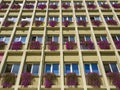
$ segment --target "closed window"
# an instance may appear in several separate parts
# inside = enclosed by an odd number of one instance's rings
[[[77,74],[75,75],[79,75],[79,69],[78,64],[77,64],[71,63],[73,64],[65,64],[65,70],[64,68],[65,72],[64,70],[66,76],[67,73],[73,72]]]
[[[81,17],[77,17],[77,21],[84,20],[82,21],[86,21],[86,16],[79,16]]]
[[[96,36],[96,38],[97,42],[102,41],[108,41],[106,36],[104,35],[100,35],[102,36]]]
[[[20,41],[24,44],[25,44],[26,38],[26,36],[16,36],[14,40],[14,42],[16,42]]]
[[[0,41],[4,41],[7,45],[9,43],[9,39],[11,38],[7,37],[0,37]]]
[[[95,63],[91,63],[93,64],[84,64],[84,69],[86,74],[90,72],[94,72],[99,74],[98,65]]]
[[[83,35],[85,36],[80,36],[80,41],[91,41],[91,39],[90,35]]]
[[[112,36],[113,40],[117,40],[120,41],[120,35],[114,35],[116,36]]]
[[[45,64],[45,73],[49,73],[47,72],[54,73],[55,75],[59,75],[59,64]]]
[[[49,17],[49,21],[58,21],[58,17]]]
[[[17,20],[17,18],[15,17],[10,17],[9,16],[8,21],[11,21],[16,22]]]
[[[38,42],[42,43],[42,36],[33,36],[31,39],[31,41],[40,41]]]
[[[35,20],[42,21],[44,22],[44,17],[36,17]]]
[[[107,20],[113,20],[113,17],[109,16],[105,16],[104,19]]]
[[[68,21],[72,21],[72,17],[63,17],[63,21],[68,20]]]
[[[74,41],[75,43],[75,36],[65,36],[63,37],[64,43],[68,41]]]
[[[98,16],[94,16],[89,18],[92,20],[100,20],[100,17]]]
[[[54,42],[58,42],[59,41],[59,37],[57,36],[48,36],[47,38],[47,42],[54,41]]]

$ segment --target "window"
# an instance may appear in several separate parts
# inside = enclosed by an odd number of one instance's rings
[[[6,73],[13,73],[18,74],[20,64],[7,64],[4,71]]]
[[[106,73],[111,72],[119,72],[118,68],[116,64],[117,63],[110,63],[108,64],[104,64],[104,68]]]
[[[50,72],[56,74],[54,75],[59,75],[59,64],[45,64],[45,73]]]
[[[58,17],[49,17],[49,21],[58,21]]]
[[[72,22],[72,17],[63,17],[62,21],[63,21],[67,20]]]
[[[100,20],[100,17],[98,16],[93,16],[95,17],[90,17],[91,20]]]
[[[2,22],[3,18],[4,17],[0,17],[0,22]]]
[[[91,63],[93,64],[84,64],[84,65],[85,72],[86,74],[90,72],[94,72],[99,74],[98,65],[95,63]]]
[[[84,20],[82,21],[86,21],[86,16],[79,16],[78,18],[77,16],[77,21]]]
[[[44,17],[39,17],[35,18],[35,20],[43,21],[44,23]]]
[[[50,5],[58,5],[58,3],[57,2],[54,2],[50,3]]]
[[[6,36],[7,37],[0,37],[0,41],[4,41],[7,45],[8,43],[10,38]]]
[[[113,40],[117,40],[120,41],[120,35],[114,35],[116,36],[112,36]]]
[[[111,4],[117,4],[117,1],[110,1]]]
[[[74,41],[75,43],[75,36],[64,36],[64,43],[67,41]]]
[[[67,73],[73,72],[77,74],[78,76],[79,74],[79,69],[78,64],[72,64],[74,63],[70,64],[65,64],[65,70],[64,68],[65,72],[64,70],[66,76]]]
[[[9,16],[8,21],[11,21],[16,22],[17,20],[17,18],[15,17],[10,17]]]
[[[85,36],[80,36],[80,41],[91,41],[91,39],[90,35],[83,35]]]
[[[47,42],[54,41],[54,42],[58,42],[59,38],[58,36],[48,36],[47,38]]]
[[[25,17],[26,18],[22,18],[21,21],[26,21],[31,22],[31,18]]]
[[[24,70],[24,72],[29,72],[36,76],[38,75],[39,69],[39,64],[26,64]]]
[[[104,35],[100,36],[97,36],[96,38],[97,42],[102,41],[108,41],[106,36]]]
[[[31,41],[40,41],[38,42],[42,43],[42,36],[33,36],[31,39]]]
[[[24,44],[25,44],[26,38],[26,36],[16,36],[14,40],[14,42],[16,42],[20,41]]]
[[[105,16],[104,19],[107,20],[113,20],[113,17],[111,16]]]

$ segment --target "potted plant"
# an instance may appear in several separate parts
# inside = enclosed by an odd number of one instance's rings
[[[97,88],[100,88],[101,82],[100,76],[96,73],[95,72],[91,72],[87,74],[86,77],[87,84]]]
[[[92,41],[83,41],[80,43],[83,49],[94,49],[94,45]]]
[[[56,79],[56,75],[53,73],[46,73],[43,75],[45,88],[51,88],[51,87]]]
[[[36,20],[35,22],[35,26],[39,26],[43,24],[43,21]]]
[[[120,8],[120,4],[116,4],[118,3],[112,5],[115,9],[119,9]]]
[[[3,73],[5,74],[1,75],[2,79],[2,84],[3,88],[8,88],[13,87],[11,86],[15,84],[15,80],[16,78],[15,74],[11,73]]]
[[[51,27],[55,27],[57,25],[57,21],[55,21],[51,20],[50,22],[49,20],[49,24]]]
[[[101,25],[101,21],[99,20],[92,20],[92,24],[96,26],[100,26]]]
[[[26,9],[30,9],[34,8],[34,5],[32,4],[27,4],[23,7]]]
[[[83,6],[80,4],[75,4],[74,7],[76,9],[81,9]]]
[[[40,9],[45,9],[46,7],[46,5],[44,4],[39,4],[37,7]]]
[[[110,49],[110,43],[107,42],[109,41],[99,41],[98,44],[101,50],[102,49]]]
[[[106,20],[106,23],[109,25],[118,25],[117,21],[115,20]]]
[[[5,3],[0,3],[0,9],[5,9],[9,7],[10,6]]]
[[[70,25],[70,21],[69,20],[65,20],[64,22],[63,20],[63,24],[66,28],[67,27]]]
[[[48,43],[48,48],[53,51],[58,50],[59,46],[58,42],[52,41]]]
[[[117,49],[120,49],[120,40],[114,40],[115,45]]]
[[[0,49],[4,49],[5,45],[5,42],[4,41],[0,41]]]
[[[116,88],[120,89],[120,73],[116,72],[109,72],[108,74],[107,72],[107,77],[108,77],[112,84],[116,86]]]
[[[91,4],[87,4],[87,7],[90,9],[95,9],[96,8],[96,4],[95,6],[92,2]]]
[[[27,86],[32,84],[32,82],[33,78],[34,78],[32,74],[28,72],[24,72],[26,73],[22,73],[21,78],[21,85],[25,87],[27,87]]]
[[[52,9],[57,9],[58,6],[54,4],[50,4],[49,8],[50,7]]]
[[[66,81],[68,86],[77,86],[78,84],[78,78],[76,74],[77,73],[71,72],[73,73],[68,73],[66,76]]]
[[[20,7],[20,5],[18,4],[12,4],[11,9],[19,9]]]
[[[22,47],[22,42],[20,41],[16,42],[13,42],[11,45],[11,49],[14,50],[20,50]]]
[[[64,9],[68,9],[70,6],[71,5],[67,4],[63,3],[62,6]]]
[[[67,41],[66,44],[66,49],[69,50],[76,49],[77,48],[77,44],[73,41]]]
[[[29,21],[22,21],[20,22],[21,26],[22,27],[26,27],[24,26],[28,25]]]
[[[40,49],[41,47],[41,45],[39,41],[31,41],[30,44],[30,49]]]
[[[111,7],[107,4],[101,4],[101,7],[105,9],[109,9]]]
[[[12,21],[5,20],[3,23],[3,26],[7,27],[15,23]]]
[[[78,20],[77,23],[79,25],[81,25],[85,27],[87,24],[88,23],[84,20]]]

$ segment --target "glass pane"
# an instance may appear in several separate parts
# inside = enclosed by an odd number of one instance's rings
[[[32,73],[32,74],[36,76],[37,75],[38,75],[39,68],[39,64],[33,64]]]
[[[52,37],[47,37],[47,42],[48,42],[52,41]]]
[[[78,22],[80,19],[80,17],[75,18],[77,19]]]
[[[51,64],[46,64],[45,72],[51,72]]]
[[[86,37],[86,41],[90,41],[90,39],[91,41],[90,36],[84,36]]]
[[[101,36],[103,41],[107,41],[107,40],[106,36]]]
[[[11,72],[12,66],[12,64],[7,64],[6,66],[5,73]]]
[[[32,65],[31,64],[27,64],[26,72],[31,72],[31,69]]]
[[[100,20],[100,18],[99,17],[95,17],[95,20]]]
[[[12,73],[18,74],[20,64],[14,64],[13,68]]]
[[[59,64],[53,64],[53,72],[55,75],[59,75]]]
[[[86,21],[86,17],[84,16],[82,16],[82,20],[85,21]]]
[[[0,37],[0,41],[3,41],[3,37]]]
[[[85,72],[86,74],[90,72],[90,65],[88,64],[84,64]]]
[[[118,68],[117,68],[116,64],[112,63],[113,64],[110,64],[113,72],[118,72]]]
[[[68,20],[71,21],[72,21],[72,17],[68,17]]]
[[[37,37],[37,42],[38,40],[41,44],[42,42],[42,36],[38,36],[40,37]]]
[[[20,37],[15,37],[14,42],[16,42],[20,40]]]
[[[100,37],[96,37],[97,42],[101,41]]]
[[[107,73],[111,72],[109,65],[110,64],[104,64],[105,72]]]
[[[41,17],[41,21],[44,21],[44,17]]]
[[[72,72],[75,72],[78,76],[79,74],[78,64],[72,64]]]
[[[65,74],[70,73],[70,64],[65,64]]]
[[[117,36],[112,36],[113,40],[117,40],[116,37]]]
[[[21,41],[24,45],[26,38],[25,36],[24,36],[22,38],[21,36]]]
[[[99,75],[99,72],[97,64],[91,64],[92,66],[92,72],[98,73]]]
[[[57,21],[58,21],[58,17],[54,17],[54,20]]]
[[[68,37],[67,36],[63,38],[65,44],[66,41],[68,41]]]
[[[58,36],[54,36],[54,41],[57,42],[58,42]]]
[[[9,44],[7,43],[9,43],[9,39],[11,38],[7,37],[5,39],[5,43]]]
[[[120,35],[116,36],[118,37],[118,40],[120,40]]]
[[[70,36],[70,41],[75,41],[74,36]]]

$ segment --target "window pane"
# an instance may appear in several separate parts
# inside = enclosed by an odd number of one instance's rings
[[[11,72],[12,66],[12,64],[7,64],[6,66],[5,73],[10,72]]]
[[[116,36],[118,37],[118,40],[120,40],[120,35]]]
[[[70,36],[70,41],[75,41],[74,36]]]
[[[14,42],[16,42],[20,40],[20,37],[15,37]]]
[[[86,41],[90,41],[90,39],[91,41],[90,36],[84,36],[86,37]]]
[[[65,74],[70,73],[70,64],[65,64]]]
[[[7,43],[7,45],[9,41],[9,37],[6,37],[5,39],[5,43]]]
[[[116,64],[112,63],[113,64],[110,64],[113,72],[118,72],[118,68],[117,68]]]
[[[47,37],[47,42],[48,42],[52,41],[52,37]]]
[[[68,17],[68,20],[71,21],[72,21],[72,17]]]
[[[85,72],[86,74],[90,72],[90,65],[88,64],[84,64]]]
[[[75,72],[78,76],[79,74],[78,64],[72,64],[72,72]]]
[[[104,64],[105,71],[106,73],[111,72],[109,65],[110,64]]]
[[[42,42],[42,36],[38,36],[40,37],[37,37],[37,42],[38,40],[41,44]]]
[[[59,75],[59,64],[53,64],[53,72],[55,75]]]
[[[82,16],[82,20],[86,21],[86,17],[84,16]]]
[[[51,64],[46,64],[45,72],[51,72]]]
[[[0,37],[0,41],[3,41],[3,37]]]
[[[91,64],[92,66],[92,72],[98,73],[99,75],[99,72],[97,64]]]
[[[68,41],[68,37],[67,36],[63,38],[65,44],[66,41]]]
[[[57,42],[58,42],[58,36],[54,36],[54,41]]]
[[[31,72],[31,69],[32,65],[31,64],[27,64],[26,72]]]
[[[41,21],[44,21],[44,17],[41,17]]]
[[[107,40],[106,36],[101,36],[103,41],[107,41]]]
[[[34,75],[38,75],[39,68],[39,64],[33,64],[32,73]]]
[[[22,38],[21,36],[21,41],[24,45],[26,38],[25,36],[24,36]]]
[[[18,74],[19,68],[20,65],[18,64],[14,64],[12,72],[16,74]]]

